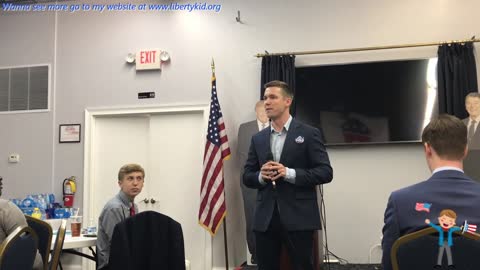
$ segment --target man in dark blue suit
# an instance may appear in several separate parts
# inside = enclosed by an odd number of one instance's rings
[[[289,113],[293,98],[293,92],[286,83],[279,81],[273,81],[265,84],[264,104],[267,115],[271,122],[271,127],[263,130],[252,137],[247,161],[245,165],[243,177],[244,184],[248,187],[258,189],[253,229],[255,233],[257,247],[256,251],[259,270],[278,270],[282,242],[284,243],[296,269],[313,270],[313,231],[321,228],[320,217],[317,199],[316,186],[331,182],[333,175],[327,152],[321,140],[322,136],[319,130],[294,120]]]
[[[457,215],[456,220],[460,222],[467,220],[471,224],[480,224],[480,213],[478,209],[480,202],[480,184],[465,175],[463,171],[463,160],[467,153],[467,128],[461,120],[451,115],[442,115],[431,121],[425,128],[422,134],[422,141],[428,166],[433,175],[425,181],[399,190],[392,193],[385,212],[382,243],[383,251],[382,263],[384,270],[392,270],[390,254],[393,243],[401,236],[421,229],[427,226],[424,221],[429,218],[433,220],[438,217],[443,209],[452,209]],[[441,269],[441,265],[434,265],[432,269]],[[452,263],[447,269],[456,269]]]

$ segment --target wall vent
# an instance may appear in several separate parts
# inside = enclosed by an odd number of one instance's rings
[[[48,110],[49,92],[49,65],[44,65],[42,66],[16,67],[12,68],[0,68],[0,112],[36,111],[37,110]]]

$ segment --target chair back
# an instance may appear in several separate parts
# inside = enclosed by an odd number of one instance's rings
[[[25,217],[27,221],[28,226],[34,230],[38,237],[39,242],[38,243],[38,248],[39,252],[42,257],[44,265],[43,269],[48,270],[48,263],[53,233],[50,224],[46,222],[30,216],[26,215]]]
[[[0,246],[0,269],[5,270],[31,270],[33,266],[37,252],[38,238],[35,232],[29,227],[18,227],[6,238]]]
[[[439,240],[438,231],[431,226],[422,230],[405,235],[396,240],[392,246],[391,257],[393,270],[419,270],[432,269],[436,265],[439,251]],[[457,269],[480,269],[480,258],[477,257],[480,252],[480,235],[475,233],[467,233],[455,232],[453,235],[453,246],[451,247],[453,263]],[[442,264],[447,265],[446,259],[446,254],[444,254]]]
[[[64,240],[65,239],[66,229],[67,220],[63,219],[57,233],[56,239],[53,248],[51,256],[51,258],[49,270],[57,270],[57,268],[59,264],[60,256],[62,252]]]
[[[146,270],[169,269],[170,270],[185,270],[185,258],[183,232],[180,223],[165,215],[152,211],[145,211],[128,218],[116,225],[113,232],[109,259],[109,269],[135,270],[139,269]]]

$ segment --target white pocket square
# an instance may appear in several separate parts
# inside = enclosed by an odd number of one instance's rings
[[[300,144],[304,142],[304,137],[302,136],[298,136],[295,140],[296,143]]]

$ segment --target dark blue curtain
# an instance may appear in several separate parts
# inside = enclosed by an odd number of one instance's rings
[[[468,93],[478,91],[476,66],[472,42],[465,43],[447,44],[439,46],[438,53],[437,75],[438,79],[438,94],[439,112],[454,115],[461,119],[468,117],[465,107],[465,97]]]
[[[260,94],[260,99],[264,98],[263,97],[264,91],[264,84],[273,80],[278,80],[286,82],[295,93],[295,55],[283,55],[281,56],[264,56],[262,59],[261,77]],[[293,116],[295,115],[295,98],[290,111]]]

